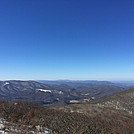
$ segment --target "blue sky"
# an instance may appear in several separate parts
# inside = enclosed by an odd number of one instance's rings
[[[47,79],[77,79],[85,80],[89,79],[104,80],[134,80],[134,0],[60,0],[1,0],[0,3],[0,79]]]

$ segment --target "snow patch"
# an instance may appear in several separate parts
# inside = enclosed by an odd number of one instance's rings
[[[63,94],[63,92],[61,91],[57,92],[60,94]]]
[[[5,82],[3,86],[9,85],[11,83]]]
[[[5,131],[0,130],[0,134],[8,134],[4,132]]]
[[[35,89],[38,91],[51,93],[53,92],[51,90],[39,89]]]
[[[81,94],[87,96],[90,94],[88,93],[84,94]]]
[[[91,97],[92,100],[95,100],[95,97]]]

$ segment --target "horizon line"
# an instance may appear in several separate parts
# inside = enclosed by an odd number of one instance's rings
[[[117,82],[115,81],[123,82],[124,81],[125,82],[134,81],[134,80],[122,79],[124,80],[120,79],[116,80],[118,79],[114,80],[110,79],[112,80],[109,79],[105,80],[107,79],[0,79],[0,81],[113,81]]]

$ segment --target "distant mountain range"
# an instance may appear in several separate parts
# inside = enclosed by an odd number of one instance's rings
[[[130,89],[128,88],[134,88],[134,81],[114,81],[113,83],[117,84],[122,87]]]
[[[13,101],[30,101],[38,103],[42,105],[59,104],[68,103],[66,104],[73,103],[80,103],[84,101],[89,101],[114,94],[119,92],[125,90],[123,87],[111,82],[105,81],[71,81],[67,80],[53,81],[25,81],[11,80],[9,81],[0,81],[0,99],[4,100]]]

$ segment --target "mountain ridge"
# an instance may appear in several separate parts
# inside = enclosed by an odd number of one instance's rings
[[[9,80],[7,81],[0,81],[0,99],[11,101],[31,101],[39,103],[43,105],[51,104],[70,103],[70,101],[75,100],[79,101],[80,104],[85,99],[92,100],[92,98],[96,99],[113,94],[121,91],[125,89],[113,83],[104,81],[79,81],[62,81],[62,83],[57,83],[59,82],[53,84],[49,82],[50,83],[43,83],[36,81],[28,80],[30,81],[14,80]]]

